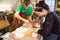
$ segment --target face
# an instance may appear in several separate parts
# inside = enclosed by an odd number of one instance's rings
[[[28,5],[29,0],[28,2],[28,0],[24,0],[24,4],[27,5]]]
[[[42,12],[35,11],[35,12],[39,17],[43,17],[47,15],[48,11],[44,9],[42,9]]]

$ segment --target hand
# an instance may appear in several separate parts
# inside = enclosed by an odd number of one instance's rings
[[[38,28],[39,26],[40,28],[40,24],[38,23],[33,23],[33,26]]]
[[[28,20],[24,20],[25,23],[29,23],[29,21]]]

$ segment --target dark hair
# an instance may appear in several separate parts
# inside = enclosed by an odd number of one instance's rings
[[[25,0],[22,2],[27,4],[25,5],[29,5],[30,4],[30,0]]]
[[[26,1],[30,2],[30,0],[24,0],[24,3]]]
[[[49,11],[49,6],[43,1],[38,1],[40,2],[35,5],[36,6],[35,11],[42,11],[42,9],[44,9],[48,11]]]

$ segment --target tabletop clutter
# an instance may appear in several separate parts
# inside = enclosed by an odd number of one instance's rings
[[[34,28],[32,27],[31,23],[25,23],[23,24],[24,25],[11,32],[10,32],[8,34],[4,35],[5,37],[3,38],[3,40],[7,39],[6,40],[39,40],[40,36],[37,32],[41,28],[38,27],[37,28]],[[39,26],[38,24],[37,26]],[[7,36],[7,37],[6,37]]]

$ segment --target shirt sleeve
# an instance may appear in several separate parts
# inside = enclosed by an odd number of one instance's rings
[[[28,10],[27,13],[28,11],[28,16],[31,16],[32,14],[33,9],[31,5],[29,8],[28,6]]]
[[[16,11],[20,13],[23,7],[23,4],[21,4],[17,7]]]

